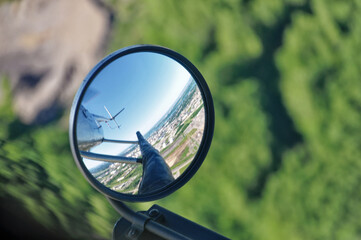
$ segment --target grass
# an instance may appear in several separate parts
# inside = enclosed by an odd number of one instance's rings
[[[186,158],[179,161],[175,164],[172,166],[172,170],[177,167],[181,165],[182,164],[195,156],[195,153],[194,153],[192,154],[191,154],[187,157]]]
[[[196,129],[192,129],[182,140],[178,145],[178,146],[171,151],[165,158],[167,158],[176,151],[179,147],[183,145],[185,141],[187,141],[190,137],[191,136],[198,130]]]
[[[112,179],[107,187],[112,188],[122,184],[126,182],[131,178],[136,175],[139,174],[140,177],[142,174],[142,168],[139,164],[139,166],[137,166],[132,170],[131,171],[125,178],[118,182],[116,180],[120,178],[124,172],[117,174],[117,176]],[[124,190],[129,190],[132,184],[131,184],[126,188],[122,190],[126,191]],[[136,182],[136,180],[133,181]]]

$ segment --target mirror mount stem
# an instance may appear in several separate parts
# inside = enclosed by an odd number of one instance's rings
[[[108,199],[111,204],[122,217],[129,221],[134,225],[135,225],[144,229],[144,226],[145,224],[150,218],[142,214],[137,213],[135,212],[122,202],[120,201],[114,200],[110,198],[108,198]]]
[[[163,239],[184,240],[198,239],[221,240],[227,240],[229,239],[196,223],[193,222],[157,205],[153,205],[148,211],[136,212],[132,210],[122,202],[108,198],[109,201],[122,217],[117,222],[114,227],[113,234],[113,240],[121,239],[138,240],[159,240]]]
[[[110,198],[108,198],[108,199],[111,204],[124,219],[128,220],[131,224],[130,228],[125,231],[128,231],[123,234],[126,236],[130,239],[135,239],[133,240],[139,239],[139,236],[144,232],[144,228],[146,224],[146,222],[150,219],[149,217],[145,215],[140,213],[136,213],[123,203],[119,201],[114,200]]]
[[[144,194],[153,192],[171,183],[175,180],[173,176],[170,168],[162,156],[160,155],[159,151],[154,148],[143,136],[138,130],[136,133],[138,139],[140,150],[142,154],[142,158],[143,170],[142,179],[140,183],[139,192],[140,194]]]
[[[167,227],[152,220],[151,216],[149,216],[141,212],[135,212],[127,206],[122,202],[108,198],[109,202],[126,221],[118,221],[114,228],[113,235],[113,239],[121,239],[125,236],[131,240],[144,239],[140,237],[146,229],[148,231],[154,234],[152,239],[160,239],[156,237],[160,237],[165,239],[184,240],[189,240],[191,239]],[[130,227],[124,226],[128,223],[132,224]],[[122,229],[120,235],[118,229]],[[119,226],[119,222],[124,223]],[[148,236],[146,239],[150,238]]]

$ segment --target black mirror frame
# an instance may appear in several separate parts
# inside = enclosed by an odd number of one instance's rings
[[[136,45],[121,49],[109,55],[103,59],[88,73],[75,96],[70,113],[69,126],[69,134],[71,150],[76,163],[81,172],[94,188],[111,199],[130,202],[143,202],[152,201],[163,198],[177,190],[190,180],[197,171],[203,162],[208,152],[213,136],[215,122],[213,100],[209,89],[203,77],[196,67],[188,60],[185,57],[174,51],[164,47],[153,45]],[[186,170],[172,183],[152,193],[141,195],[132,195],[120,193],[107,188],[94,178],[85,165],[81,158],[77,144],[76,128],[77,114],[81,102],[86,91],[90,84],[100,71],[113,61],[123,56],[138,52],[151,52],[161,54],[169,57],[181,64],[193,77],[197,84],[203,97],[205,113],[205,125],[202,140],[198,151],[193,160]]]

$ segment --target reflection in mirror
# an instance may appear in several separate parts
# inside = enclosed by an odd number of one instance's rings
[[[179,177],[187,168],[195,157],[202,139],[205,122],[205,116],[202,95],[194,79],[184,67],[173,59],[158,53],[146,52],[139,52],[126,55],[114,60],[99,72],[86,90],[77,113],[77,141],[79,150],[85,165],[93,176],[101,183],[112,190],[127,194],[147,194],[166,186]]]

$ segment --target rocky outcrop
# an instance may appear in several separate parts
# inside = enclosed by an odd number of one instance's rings
[[[54,119],[60,111],[70,106],[75,93],[81,82],[92,67],[103,57],[111,26],[112,18],[111,12],[98,1],[92,0],[23,0],[5,4],[0,7],[0,76],[6,76],[10,77],[14,101],[14,107],[21,121],[28,124],[40,124],[48,122]]]

